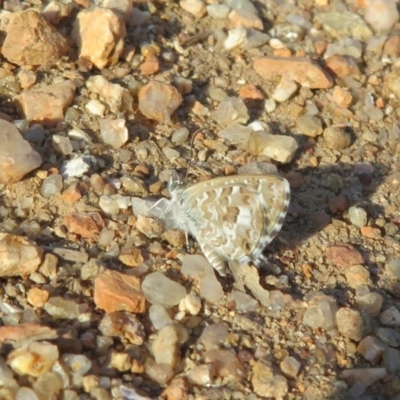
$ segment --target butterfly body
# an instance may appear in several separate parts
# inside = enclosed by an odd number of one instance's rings
[[[257,264],[262,257],[262,251],[273,239],[280,230],[287,211],[290,199],[290,190],[288,182],[279,176],[271,175],[236,175],[216,178],[198,183],[191,186],[186,186],[179,181],[175,181],[170,184],[169,189],[171,196],[173,216],[179,226],[188,233],[195,237],[207,259],[220,274],[224,275],[226,263],[232,260],[242,263],[252,261]]]

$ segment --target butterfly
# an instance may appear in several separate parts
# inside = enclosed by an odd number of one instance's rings
[[[226,265],[231,261],[236,261],[240,263],[252,262],[260,266],[265,258],[262,253],[265,247],[271,242],[281,229],[290,201],[290,187],[287,180],[276,175],[235,175],[215,178],[188,186],[184,184],[178,179],[171,180],[168,187],[171,199],[170,206],[170,211],[177,225],[186,232],[186,238],[189,233],[196,239],[204,254],[210,263],[222,276],[226,275]]]

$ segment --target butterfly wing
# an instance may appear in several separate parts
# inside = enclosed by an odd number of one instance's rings
[[[185,190],[182,194],[181,201],[182,207],[187,217],[190,231],[197,239],[205,254],[213,252],[216,259],[214,263],[207,257],[213,265],[230,259],[243,261],[247,259],[260,256],[263,249],[277,234],[282,225],[289,201],[289,187],[287,181],[277,176],[271,175],[241,175],[237,176],[217,178],[196,184]]]

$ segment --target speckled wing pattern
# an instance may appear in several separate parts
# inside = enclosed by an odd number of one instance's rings
[[[221,275],[225,274],[226,263],[231,260],[242,262],[253,261],[256,265],[262,262],[264,248],[270,243],[280,230],[287,212],[290,200],[290,188],[288,182],[283,178],[273,175],[238,175],[211,179],[188,187],[179,184],[174,190],[170,189],[172,199],[178,206],[180,220],[185,229],[195,237],[207,259]]]

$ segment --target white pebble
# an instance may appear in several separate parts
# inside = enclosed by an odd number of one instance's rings
[[[279,102],[283,102],[289,99],[297,90],[297,83],[291,80],[283,79],[282,79],[278,86],[272,95],[272,97],[275,101]]]
[[[224,44],[224,48],[229,51],[241,45],[245,42],[247,35],[247,30],[243,27],[239,26],[241,27],[238,27],[228,31],[228,37],[225,41]]]

